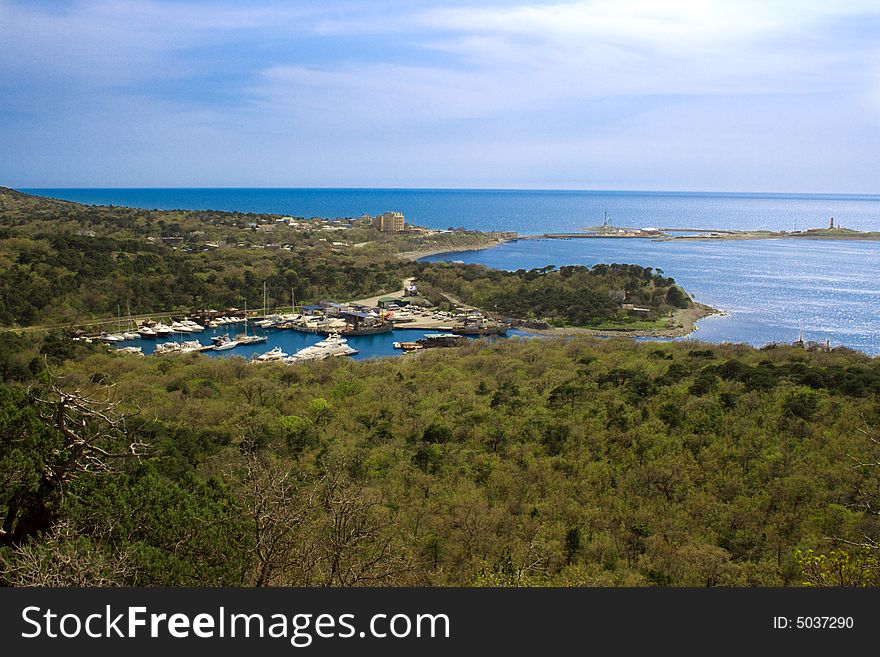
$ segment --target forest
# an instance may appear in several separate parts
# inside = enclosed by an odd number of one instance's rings
[[[591,338],[474,340],[467,347],[359,362],[338,359],[299,366],[254,365],[237,358],[125,358],[54,334],[37,343],[5,333],[0,341],[0,496],[2,583],[9,585],[157,585],[719,586],[877,585],[880,363],[847,349],[809,352],[795,347],[649,343]]]
[[[274,226],[278,215],[244,215],[240,213],[156,211],[111,207],[94,207],[36,197],[0,188],[0,326],[81,325],[90,319],[156,313],[187,314],[197,308],[262,308],[264,282],[270,307],[317,302],[323,299],[346,301],[400,289],[405,278],[415,275],[438,302],[446,292],[462,297],[466,303],[521,318],[537,317],[559,324],[589,326],[599,321],[629,318],[611,291],[625,292],[629,301],[647,306],[653,318],[666,315],[671,308],[689,306],[691,300],[672,280],[633,264],[507,272],[495,271],[480,267],[406,262],[397,255],[406,250],[489,242],[487,235],[473,231],[424,235],[386,235],[358,221],[339,231],[334,222],[303,220],[309,229],[288,229]],[[257,230],[260,225],[274,228],[270,233]]]
[[[425,295],[439,302],[447,294],[452,294],[469,304],[511,317],[545,321],[555,325],[589,327],[608,320],[629,321],[660,318],[667,315],[676,309],[690,307],[690,297],[670,278],[663,276],[661,271],[630,264],[597,264],[591,268],[580,266],[547,267],[529,270],[505,271],[491,269],[480,265],[434,263],[421,265],[418,275],[418,281]],[[636,316],[621,307],[623,301],[644,308],[650,312]]]
[[[822,350],[579,337],[480,339],[461,347],[362,361],[338,359],[291,366],[198,355],[138,358],[114,355],[101,345],[72,340],[62,329],[0,330],[0,586],[870,586],[880,584],[880,361],[847,349]],[[455,298],[495,313],[564,325],[630,321],[621,303],[643,306],[657,319],[692,303],[687,294],[659,270],[619,264],[499,272],[475,265],[411,263],[397,256],[418,246],[418,237],[387,237],[354,219],[345,230],[314,218],[297,230],[259,231],[276,216],[81,206],[0,189],[0,324],[13,328],[54,322],[62,328],[116,313],[184,312],[194,306],[261,306],[264,281],[272,303],[366,296],[398,288],[406,276],[417,276],[420,292],[440,303]],[[437,234],[428,241],[435,248],[450,240],[484,240],[482,235]]]

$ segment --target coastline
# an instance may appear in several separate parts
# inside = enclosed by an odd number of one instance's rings
[[[726,312],[695,301],[693,307],[677,310],[672,317],[673,327],[662,329],[594,329],[582,327],[555,327],[547,329],[520,328],[525,332],[536,335],[551,336],[568,336],[583,335],[607,338],[611,337],[674,338],[684,337],[696,331],[698,321],[711,316],[726,316]],[[428,249],[397,253],[399,258],[414,261],[430,256],[445,253],[472,251],[493,248],[512,240],[502,239],[483,244],[448,246],[444,248]]]
[[[500,239],[484,243],[478,244],[454,245],[413,251],[399,252],[396,257],[405,260],[416,261],[422,258],[445,253],[470,251],[494,248],[510,241],[506,239]]]
[[[569,336],[584,335],[609,338],[614,337],[673,338],[684,337],[697,330],[696,323],[700,320],[712,316],[726,316],[725,312],[695,301],[693,307],[679,310],[674,314],[672,320],[676,326],[670,328],[645,330],[641,329],[630,330],[622,329],[612,330],[594,329],[579,327],[556,327],[548,329],[520,329],[526,332],[537,335],[552,336]]]

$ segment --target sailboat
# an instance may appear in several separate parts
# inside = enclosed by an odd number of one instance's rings
[[[253,344],[265,342],[268,340],[267,336],[260,336],[256,335],[248,336],[247,332],[248,322],[247,304],[245,299],[244,318],[244,334],[236,336],[235,341],[239,344]]]
[[[130,304],[127,300],[127,309],[128,325],[126,330],[122,332],[122,336],[123,336],[125,340],[132,340],[136,339],[140,337],[136,330],[136,326],[132,319],[131,314],[130,308]]]
[[[119,306],[117,304],[117,325],[118,333],[112,333],[102,332],[100,336],[101,340],[108,343],[122,342],[126,339],[121,333],[121,323],[119,310]]]
[[[261,328],[269,328],[282,321],[283,319],[282,315],[278,314],[268,315],[267,306],[267,294],[266,283],[264,280],[263,289],[263,318],[255,321],[254,324]]]

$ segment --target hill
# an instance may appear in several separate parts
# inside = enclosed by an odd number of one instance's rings
[[[874,557],[854,545],[880,539],[876,445],[880,363],[854,351],[806,352],[801,349],[574,339],[475,341],[465,348],[363,362],[335,361],[294,367],[249,365],[240,359],[127,359],[56,342],[43,347],[57,379],[36,379],[27,366],[0,386],[0,516],[3,520],[0,579],[8,584],[269,585],[797,585],[803,582],[877,583]],[[59,431],[57,407],[67,402],[71,429],[110,454],[138,450],[141,458],[109,459],[96,452],[70,459],[69,438]],[[25,344],[0,343],[0,362],[28,351]],[[78,430],[75,420],[89,409],[103,413],[92,417]]]
[[[419,244],[430,249],[477,247],[492,243],[488,235],[473,231],[389,235],[374,229],[361,218],[336,220],[211,211],[156,211],[106,206],[91,206],[37,197],[0,187],[0,326],[76,325],[130,311],[135,315],[169,313],[186,314],[197,308],[262,307],[265,281],[270,307],[288,305],[292,295],[301,304],[326,299],[351,300],[401,288],[404,278],[417,276],[434,290],[456,293],[469,303],[521,317],[537,315],[568,324],[589,325],[599,321],[627,321],[631,318],[607,292],[628,289],[635,300],[648,306],[651,319],[665,316],[671,308],[691,306],[690,298],[669,279],[640,267],[595,268],[591,274],[569,267],[555,274],[546,270],[508,274],[491,270],[409,262],[398,257],[401,252],[417,249]]]

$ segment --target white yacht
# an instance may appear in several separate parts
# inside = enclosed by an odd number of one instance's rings
[[[235,340],[229,339],[227,335],[226,339],[217,341],[215,343],[213,349],[219,351],[227,350],[232,349],[238,346],[239,342]]]
[[[298,351],[293,355],[283,360],[288,364],[304,362],[315,360],[323,360],[324,358],[336,356],[352,356],[360,352],[349,346],[346,339],[334,333],[315,344]]]
[[[281,360],[288,356],[288,354],[282,351],[281,347],[275,347],[269,351],[262,354],[256,357],[256,360],[262,362],[267,362],[272,361]]]
[[[181,323],[189,328],[191,332],[203,332],[205,329],[205,327],[192,320],[186,320],[181,321]]]
[[[156,338],[157,334],[155,330],[150,326],[142,325],[138,330],[138,334],[143,338]]]
[[[186,353],[202,350],[203,346],[198,340],[192,340],[180,343],[180,351]]]
[[[115,353],[123,355],[133,355],[144,356],[143,352],[141,347],[131,346],[121,347],[114,349]]]
[[[267,328],[272,326],[284,320],[283,316],[279,314],[272,314],[274,315],[269,315],[260,320],[254,321],[253,324],[261,328]]]

